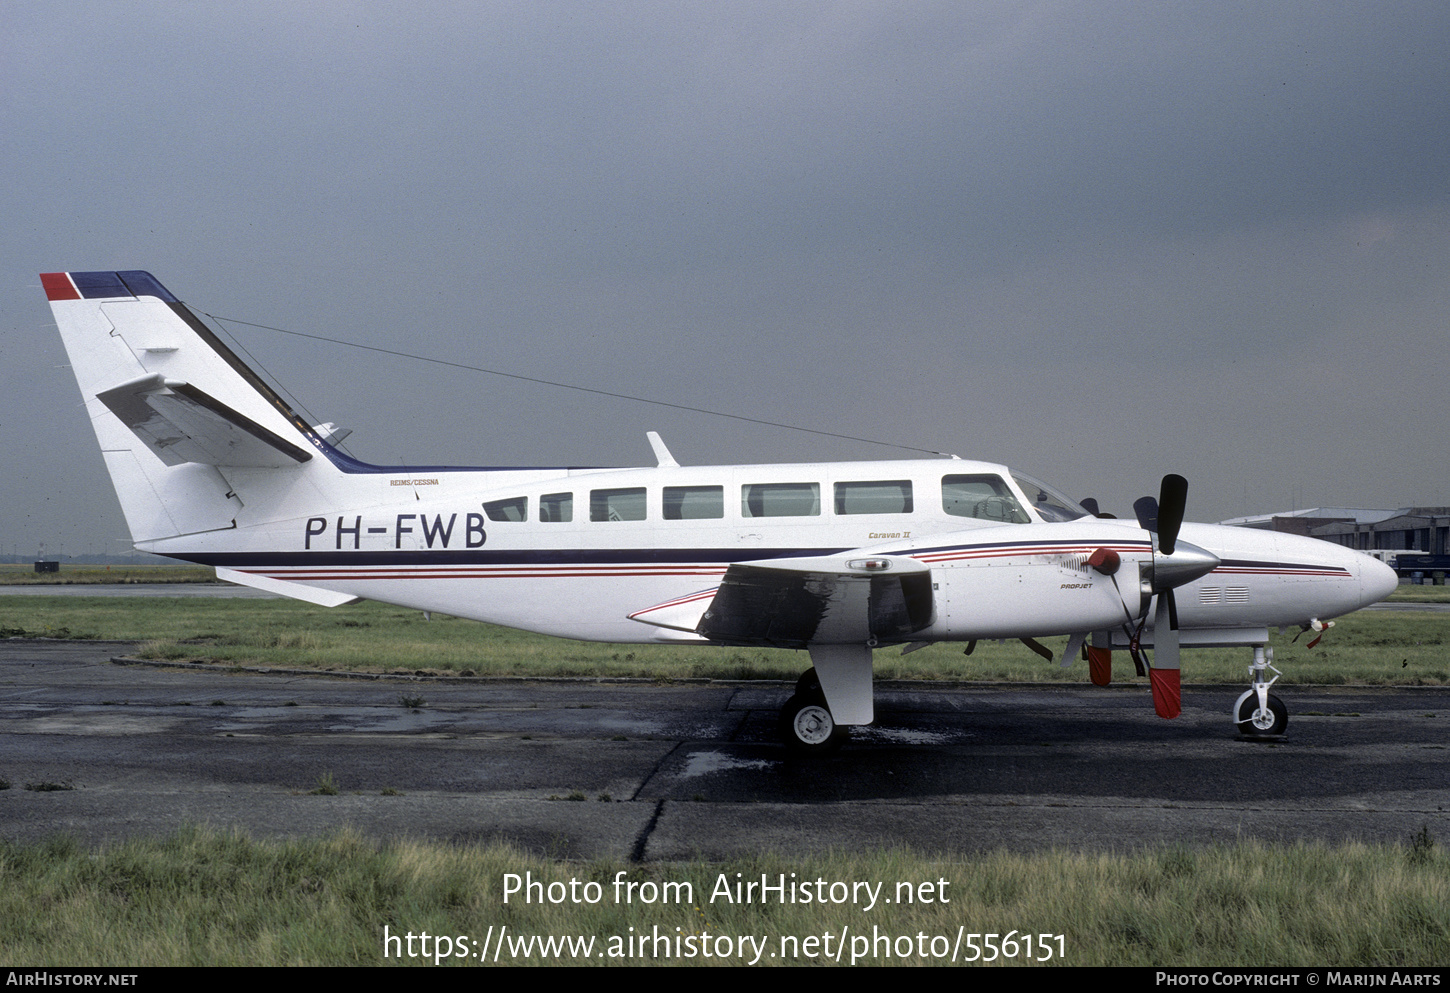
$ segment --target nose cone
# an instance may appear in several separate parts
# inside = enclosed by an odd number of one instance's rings
[[[1394,592],[1398,585],[1398,577],[1395,571],[1383,562],[1368,556],[1361,556],[1358,570],[1361,590],[1361,605],[1366,606],[1382,600]]]

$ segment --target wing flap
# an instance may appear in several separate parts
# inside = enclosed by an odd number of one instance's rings
[[[909,635],[930,625],[934,610],[929,567],[908,558],[850,552],[839,555],[738,563],[730,567],[694,630],[710,640],[732,644],[801,648],[813,644],[843,644],[909,640]]]

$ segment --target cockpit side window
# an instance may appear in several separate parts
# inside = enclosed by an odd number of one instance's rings
[[[1030,519],[1002,478],[994,474],[953,474],[942,477],[942,508],[948,515],[1009,523],[1029,523]]]
[[[1047,522],[1064,522],[1092,516],[1087,510],[1058,491],[1035,479],[1024,474],[1013,472],[1013,478],[1031,503],[1038,516]]]

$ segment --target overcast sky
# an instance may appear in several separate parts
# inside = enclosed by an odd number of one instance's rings
[[[1168,470],[1189,477],[1189,518],[1206,520],[1306,506],[1450,505],[1450,182],[1450,5],[1427,3],[679,3],[85,2],[7,3],[0,25],[0,384],[0,551],[122,551],[127,535],[36,275],[50,270],[147,269],[197,311],[589,387],[1012,464],[1122,514]],[[658,429],[681,462],[694,464],[910,457],[907,451],[603,398],[334,347],[231,324],[246,349],[316,417],[354,429],[348,448],[374,463],[652,465],[644,431]]]

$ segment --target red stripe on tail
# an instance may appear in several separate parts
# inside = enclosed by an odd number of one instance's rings
[[[70,279],[68,274],[64,272],[39,274],[48,300],[61,300],[80,299],[80,294]]]

